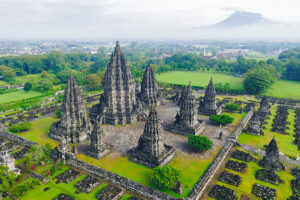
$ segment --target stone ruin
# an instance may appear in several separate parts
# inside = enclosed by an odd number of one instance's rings
[[[74,200],[74,198],[66,194],[62,193],[60,193],[57,197],[52,200]]]
[[[101,158],[110,152],[110,147],[104,140],[104,136],[103,131],[101,127],[101,119],[102,118],[98,117],[97,121],[94,125],[94,127],[91,135],[90,138],[91,145],[88,147],[87,151],[87,155],[88,155],[97,159],[99,159]]]
[[[255,161],[255,159],[248,153],[243,151],[237,150],[235,150],[231,155],[231,157],[245,162]]]
[[[60,139],[62,135],[67,135],[69,142],[73,143],[77,143],[86,140],[91,130],[90,121],[87,116],[86,109],[81,93],[80,89],[77,84],[71,73],[66,89],[65,89],[63,101],[61,107],[61,119],[57,122],[52,125],[49,132],[49,137],[57,140],[61,140]]]
[[[292,169],[292,175],[297,178],[300,178],[300,168],[298,168],[296,167]]]
[[[60,174],[55,177],[57,179],[56,184],[63,183],[61,182],[68,183],[69,183],[80,176],[81,176],[81,173],[76,171],[72,169],[69,169],[64,172]]]
[[[225,166],[225,168],[230,169],[237,172],[244,173],[245,173],[248,165],[246,164],[248,163],[239,162],[232,160],[228,160]]]
[[[178,194],[181,194],[183,192],[182,188],[182,184],[179,180],[176,184],[175,182],[175,185],[173,189],[174,192]]]
[[[8,171],[10,171],[16,174],[17,175],[21,174],[20,173],[20,169],[16,168],[15,165],[15,160],[10,154],[8,151],[1,151],[0,154],[0,165],[1,165],[8,168]]]
[[[297,178],[291,181],[291,187],[293,191],[295,194],[299,194],[300,196],[300,178]]]
[[[253,135],[257,135],[257,136],[261,135],[265,135],[264,134],[262,130],[262,123],[257,112],[255,112],[252,117],[249,124],[248,128],[244,131],[247,133]]]
[[[13,158],[19,160],[24,159],[29,153],[29,149],[26,147],[25,147],[19,151],[16,152],[12,154]]]
[[[295,138],[294,142],[298,147],[299,152],[300,150],[300,108],[296,108],[296,117],[295,132],[294,136]]]
[[[196,135],[200,134],[204,129],[205,127],[205,122],[202,120],[198,119],[197,114],[197,110],[195,100],[195,98],[192,92],[191,82],[190,82],[188,87],[183,87],[182,92],[179,102],[180,111],[176,114],[175,121],[168,127],[168,131],[173,132],[178,134],[187,135],[191,134]]]
[[[208,195],[208,196],[217,200],[238,200],[237,196],[234,190],[231,189],[224,186],[216,185],[214,185],[210,191]]]
[[[266,149],[266,154],[263,158],[259,163],[260,166],[264,168],[266,168],[273,171],[279,171],[283,169],[283,165],[280,161],[279,156],[279,152],[277,144],[275,138],[273,138],[270,142]]]
[[[143,200],[143,199],[135,196],[131,196],[130,198],[129,196],[129,200]]]
[[[107,186],[101,190],[100,191],[96,196],[96,199],[101,200],[118,200],[123,196],[124,192],[121,188],[111,185],[109,185]]]
[[[76,183],[75,188],[77,189],[75,193],[77,194],[81,192],[89,193],[95,189],[99,186],[101,185],[101,183],[98,179],[91,176],[86,176],[84,179]]]
[[[288,106],[283,106],[279,105],[277,108],[276,115],[273,121],[273,125],[272,130],[273,132],[277,132],[283,134],[289,134],[285,131],[288,129],[287,124],[289,124],[289,122],[287,122],[287,119],[289,114],[288,110]]]
[[[217,107],[216,98],[216,92],[214,87],[213,80],[211,79],[209,84],[206,89],[205,95],[203,100],[201,100],[198,109],[198,113],[204,115],[208,115],[208,116],[212,115],[221,114],[222,110],[221,107]]]
[[[224,171],[219,175],[218,180],[218,181],[238,187],[241,183],[241,177],[238,175],[233,174],[227,171]]]
[[[139,95],[140,100],[145,108],[150,108],[148,107],[152,105],[156,106],[160,105],[161,101],[161,98],[158,89],[158,85],[156,80],[155,75],[151,66],[150,63],[149,63],[146,68],[144,73],[141,85],[141,92]]]
[[[51,150],[50,157],[55,160],[57,161],[62,160],[64,163],[70,156],[74,156],[72,152],[70,150],[69,141],[67,137],[69,136],[65,135],[62,135],[60,141],[59,145],[58,146]]]
[[[92,107],[90,113],[91,121],[94,122],[98,117],[103,115],[103,122],[108,124],[117,125],[131,124],[137,120],[137,113],[136,96],[135,92],[136,86],[135,82],[125,59],[125,57],[121,49],[118,40],[116,46],[112,55],[104,77],[103,85],[104,91],[100,98],[100,102]]]
[[[134,148],[129,151],[130,156],[130,160],[139,164],[152,168],[163,165],[168,164],[175,156],[174,152],[174,148],[163,143],[162,138],[163,130],[160,123],[156,109],[152,106],[150,109],[147,121],[145,125],[143,133],[139,139],[138,146]]]
[[[6,151],[11,152],[18,150],[19,149],[23,147],[17,143],[14,142],[5,138],[6,137],[1,137],[0,135],[0,152]]]
[[[283,182],[277,174],[273,171],[272,171],[265,169],[260,169],[256,172],[255,177],[256,179],[266,182],[276,185],[279,185],[279,183],[283,183]]]
[[[258,109],[257,113],[260,119],[261,123],[263,123],[268,117],[269,114],[270,116],[270,112],[271,106],[268,102],[267,98],[264,96],[261,100],[259,109]]]
[[[256,196],[261,198],[263,200],[276,200],[276,189],[274,189],[264,186],[260,185],[256,183],[254,184],[253,184],[251,193]]]

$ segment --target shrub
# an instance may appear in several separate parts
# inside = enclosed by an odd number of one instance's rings
[[[180,171],[177,170],[170,166],[164,166],[162,167],[158,167],[154,169],[154,172],[152,176],[151,175],[151,180],[152,182],[157,188],[164,189],[168,190],[172,188],[176,182],[178,182],[181,176],[181,175]]]
[[[234,118],[233,118],[228,115],[223,114],[221,115],[210,115],[209,119],[215,123],[219,124],[220,125],[224,125],[231,124],[233,122]]]
[[[9,130],[13,132],[22,132],[26,131],[30,129],[32,125],[30,122],[20,122],[22,123],[15,124],[11,126],[10,126]]]
[[[225,107],[227,110],[234,111],[239,111],[241,107],[240,105],[236,104],[226,104]]]
[[[28,92],[29,91],[32,89],[32,84],[28,82],[26,83],[25,84],[23,88],[23,90]]]
[[[61,110],[57,110],[56,112],[56,116],[57,118],[61,118]]]
[[[199,152],[200,152],[211,149],[213,145],[213,142],[208,137],[204,136],[193,135],[189,135],[188,138],[188,144],[194,151]]]

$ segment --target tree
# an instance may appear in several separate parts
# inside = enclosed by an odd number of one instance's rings
[[[32,89],[32,84],[28,82],[26,83],[25,84],[23,90],[28,92],[29,91]]]
[[[194,151],[199,152],[200,152],[211,149],[213,145],[213,142],[209,138],[205,136],[193,135],[189,135],[188,138],[188,144]]]
[[[12,186],[15,182],[15,174],[7,169],[9,168],[7,167],[5,167],[0,165],[0,192],[5,192],[9,190],[11,185]]]
[[[61,110],[57,110],[56,112],[56,116],[57,118],[61,118]]]
[[[100,77],[95,74],[91,74],[87,76],[87,84],[90,89],[99,89],[101,84],[101,82]]]
[[[42,91],[49,91],[52,87],[52,82],[48,79],[44,79],[41,81],[40,88]]]
[[[44,153],[43,149],[41,145],[33,145],[31,149],[30,150],[32,158],[33,164],[35,165],[39,163],[44,157]]]
[[[228,115],[223,114],[221,115],[210,115],[209,119],[215,123],[219,125],[224,125],[231,124],[233,122],[234,118],[233,118]]]
[[[22,122],[15,124],[11,126],[10,126],[9,130],[13,132],[17,132],[17,133],[26,131],[30,129],[32,125],[30,122]]]
[[[49,75],[47,71],[43,70],[41,73],[42,78],[47,78]]]
[[[227,104],[226,103],[225,108],[231,111],[239,111],[241,106],[237,104]]]
[[[247,93],[252,94],[259,94],[265,90],[271,87],[275,80],[275,74],[273,73],[269,70],[265,68],[259,67],[249,71],[244,81],[244,88]]]
[[[48,59],[49,69],[52,70],[56,73],[62,71],[66,68],[66,64],[64,54],[58,51],[54,51],[52,52],[48,55]]]
[[[46,143],[46,144],[43,149],[43,152],[47,159],[48,158],[49,158],[51,153],[52,147],[50,143]]]
[[[177,170],[170,166],[164,166],[162,167],[158,167],[154,169],[154,172],[151,177],[152,182],[157,188],[169,190],[170,189],[174,186],[176,182],[178,182],[181,176],[181,175],[180,171]]]

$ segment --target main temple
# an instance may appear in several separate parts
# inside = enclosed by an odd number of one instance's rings
[[[104,92],[100,98],[100,103],[93,106],[90,113],[91,121],[93,122],[97,119],[98,115],[103,115],[103,123],[106,123],[114,125],[118,125],[131,124],[137,120],[136,101],[135,87],[135,83],[129,67],[126,62],[125,57],[121,49],[118,40],[117,42],[114,51],[111,57],[109,65],[107,66],[107,70],[105,74],[103,84]]]

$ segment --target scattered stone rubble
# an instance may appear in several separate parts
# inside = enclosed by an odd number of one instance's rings
[[[241,181],[241,177],[238,175],[236,175],[226,171],[224,171],[219,175],[218,180],[227,184],[228,184],[238,187],[240,185]]]
[[[262,124],[260,119],[257,113],[254,113],[250,121],[250,123],[248,127],[245,132],[252,135],[257,135],[257,136],[261,135],[265,135],[264,134],[262,130]]]
[[[109,185],[107,186],[101,190],[100,191],[96,196],[97,199],[100,200],[118,200],[123,196],[124,192],[122,189],[112,185]]]
[[[64,172],[60,174],[55,177],[57,179],[56,184],[63,183],[61,182],[68,183],[79,177],[81,174],[81,173],[76,171],[72,169],[69,169]]]
[[[279,185],[279,183],[283,183],[283,182],[277,174],[273,171],[272,171],[265,169],[260,169],[256,172],[255,177],[256,179],[266,182],[276,185]]]
[[[230,169],[234,171],[240,172],[241,173],[245,173],[248,165],[246,164],[248,163],[239,162],[231,160],[228,160],[225,166],[225,168]]]
[[[294,142],[298,147],[299,152],[300,150],[300,108],[296,108],[296,117],[295,132],[294,136],[295,138]]]
[[[275,200],[276,198],[276,189],[274,189],[264,186],[260,185],[256,183],[255,184],[254,183],[252,187],[252,191],[251,193],[256,196],[262,198],[264,200]]]
[[[81,192],[89,193],[95,189],[99,186],[101,185],[101,183],[98,179],[91,176],[86,176],[84,179],[76,183],[75,188],[77,189],[75,193],[77,194]]]
[[[211,189],[209,193],[209,197],[213,198],[217,200],[236,200],[238,199],[234,190],[227,188],[228,187],[218,185],[214,185],[212,189]]]
[[[297,178],[291,181],[291,187],[294,193],[296,194],[300,194],[300,178]]]
[[[235,150],[231,155],[231,157],[242,161],[247,162],[254,161],[255,159],[248,153],[243,151],[237,150]]]
[[[66,194],[62,193],[60,194],[55,198],[52,200],[74,200],[74,198]]]
[[[29,149],[26,147],[25,147],[19,151],[16,152],[12,154],[13,158],[17,160],[24,159],[29,152]]]
[[[275,132],[277,132],[283,134],[289,134],[285,131],[288,129],[287,124],[289,124],[289,122],[287,122],[287,119],[289,114],[288,110],[288,106],[286,106],[278,105],[275,118],[274,117],[272,131]]]

